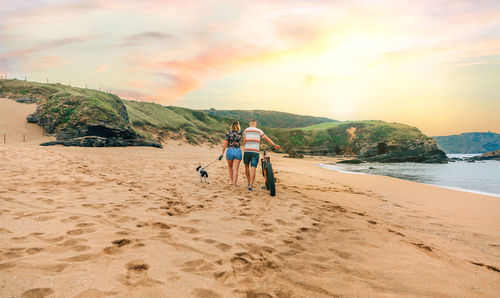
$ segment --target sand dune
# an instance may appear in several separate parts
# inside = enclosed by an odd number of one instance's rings
[[[272,155],[274,167],[278,170],[278,195],[272,198],[261,187],[264,181],[258,176],[256,191],[248,193],[242,179],[237,189],[227,185],[225,162],[217,162],[208,168],[212,184],[201,184],[195,171],[196,165],[208,163],[217,157],[219,149],[170,143],[163,148],[101,148],[41,147],[34,144],[0,143],[0,292],[2,297],[268,297],[407,296],[498,297],[500,290],[500,202],[497,198],[461,192],[385,177],[337,173],[315,166],[332,159],[316,158],[302,160],[286,159],[276,154]]]
[[[45,142],[52,139],[52,138],[44,136],[42,128],[36,124],[28,123],[25,118],[30,114],[34,112],[36,108],[36,104],[29,104],[19,103],[11,99],[0,98],[0,143],[4,143],[4,134],[6,143],[28,143],[28,144]]]

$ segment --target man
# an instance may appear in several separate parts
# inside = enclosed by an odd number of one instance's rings
[[[259,148],[260,142],[262,138],[275,148],[277,149],[280,147],[274,143],[270,138],[265,135],[263,131],[257,128],[257,120],[250,120],[250,127],[246,128],[243,134],[244,152],[243,160],[245,165],[245,171],[246,177],[248,181],[248,190],[253,192],[253,184],[255,179],[256,171],[257,166],[259,162]]]

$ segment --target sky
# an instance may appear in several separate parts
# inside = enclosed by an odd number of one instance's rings
[[[429,0],[330,0],[230,0],[226,1],[154,0],[0,0],[0,76],[43,82],[55,82],[110,91],[126,98],[199,109],[263,109],[326,117],[339,120],[381,120],[412,125],[432,136],[477,131],[500,131],[500,0],[455,0],[451,1]]]

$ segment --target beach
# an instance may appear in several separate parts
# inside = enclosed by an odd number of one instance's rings
[[[498,297],[500,291],[500,198],[447,189],[389,177],[341,173],[321,168],[318,164],[334,162],[334,158],[320,157],[289,159],[280,154],[270,153],[277,176],[277,195],[272,198],[264,188],[258,165],[255,192],[247,191],[243,165],[240,169],[239,187],[229,186],[225,161],[218,161],[208,167],[210,184],[201,184],[195,168],[213,161],[220,154],[220,146],[207,145],[195,146],[176,141],[166,142],[163,149],[144,147],[96,148],[37,146],[45,137],[24,143],[22,137],[0,145],[0,297],[368,297]]]

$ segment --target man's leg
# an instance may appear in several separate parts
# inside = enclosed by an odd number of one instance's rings
[[[250,187],[251,189],[253,186],[253,184],[255,179],[257,166],[258,166],[259,158],[259,154],[257,153],[252,153],[252,156],[250,166]]]
[[[254,187],[253,186],[254,180],[255,180],[256,172],[256,167],[252,167],[254,166],[250,167],[250,182],[249,180],[250,188]]]
[[[248,185],[250,185],[250,173],[249,164],[245,164],[245,173],[247,180]]]
[[[243,160],[245,167],[245,174],[247,179],[248,187],[250,184],[250,172],[249,168],[251,160],[249,153],[245,152],[244,152],[243,156]]]

